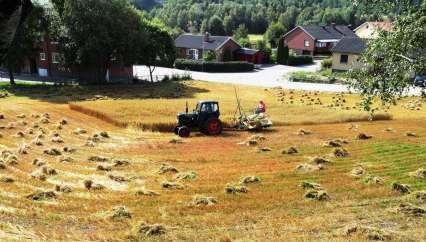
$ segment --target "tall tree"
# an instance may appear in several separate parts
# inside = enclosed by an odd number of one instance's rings
[[[222,21],[221,18],[216,15],[209,20],[208,25],[208,31],[213,35],[224,35],[225,33],[224,26]]]
[[[37,51],[37,45],[43,33],[43,27],[42,23],[43,13],[43,9],[41,6],[35,5],[29,15],[26,19],[19,27],[16,33],[13,41],[6,54],[4,61],[4,63],[8,69],[9,77],[11,85],[15,85],[14,74],[19,71],[24,64],[25,60],[28,60],[28,56],[29,57],[36,55]]]
[[[286,65],[288,64],[289,50],[288,46],[285,44],[284,39],[285,38],[280,38],[279,43],[278,41],[277,58],[277,63],[282,65]]]
[[[132,43],[134,36],[144,35],[143,28],[138,27],[144,24],[137,10],[126,0],[58,0],[55,6],[60,14],[64,30],[60,38],[61,49],[65,55],[66,62],[80,74],[80,78],[91,83],[101,83],[105,81],[106,74],[107,70],[111,64],[111,59],[118,58],[126,61],[127,64],[131,64],[135,58],[134,53],[135,46]]]
[[[278,22],[271,24],[264,35],[264,39],[270,43],[272,47],[276,47],[280,38],[287,32],[287,28],[280,23]]]
[[[361,60],[366,64],[365,68],[353,72],[352,76],[355,80],[352,86],[356,89],[360,91],[364,98],[364,108],[369,111],[374,97],[379,97],[384,105],[388,105],[396,103],[396,98],[402,95],[412,84],[412,74],[424,74],[426,71],[426,57],[425,53],[426,39],[426,1],[414,7],[411,2],[406,1],[407,6],[398,6],[406,12],[396,17],[391,32],[380,32],[378,39],[369,42],[368,47],[362,55]],[[384,3],[377,11],[383,11],[383,6],[389,6]],[[388,5],[392,8],[396,5]]]

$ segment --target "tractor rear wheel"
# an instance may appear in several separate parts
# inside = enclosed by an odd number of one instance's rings
[[[216,118],[209,118],[205,123],[203,129],[207,135],[218,135],[222,133],[223,127],[223,126],[220,120]]]
[[[190,129],[186,126],[180,126],[182,127],[178,127],[177,132],[180,137],[184,137],[185,138],[190,136]]]

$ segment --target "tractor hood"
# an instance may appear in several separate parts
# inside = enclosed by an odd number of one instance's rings
[[[182,113],[178,113],[177,117],[178,123],[178,125],[182,126],[183,125],[190,125],[194,118],[195,116],[196,118],[197,114],[196,112],[191,112],[185,113],[187,112],[180,112]]]

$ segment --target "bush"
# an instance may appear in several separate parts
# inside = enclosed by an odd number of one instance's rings
[[[313,63],[313,59],[312,56],[302,55],[290,55],[288,58],[288,65],[293,66],[304,65],[311,64]]]
[[[332,59],[330,58],[326,59],[325,59],[321,61],[321,69],[330,69],[332,66]]]
[[[228,62],[204,62],[196,60],[177,59],[175,62],[175,68],[180,69],[195,71],[216,72],[246,72],[254,70],[254,65],[252,63],[244,62],[234,62],[236,61]]]

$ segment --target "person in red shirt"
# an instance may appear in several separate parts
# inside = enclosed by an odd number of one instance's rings
[[[256,109],[255,113],[258,114],[267,112],[266,111],[266,107],[267,109],[265,102],[261,101],[260,101],[257,108]]]

